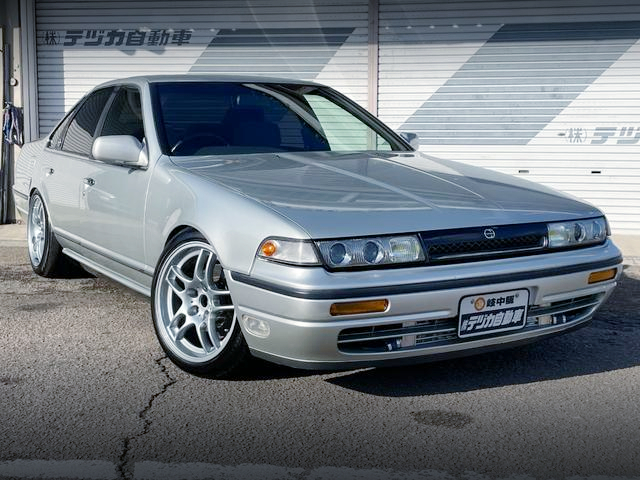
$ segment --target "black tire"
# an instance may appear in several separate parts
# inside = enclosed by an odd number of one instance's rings
[[[189,373],[210,378],[230,378],[239,373],[251,356],[243,336],[228,289],[223,270],[213,249],[198,232],[189,231],[177,235],[166,246],[156,267],[151,291],[151,311],[156,335],[163,349],[172,362]]]
[[[40,194],[36,191],[30,196],[27,226],[27,238],[30,262],[33,270],[38,275],[49,278],[76,278],[82,270],[76,262],[64,255],[52,229],[45,203]]]

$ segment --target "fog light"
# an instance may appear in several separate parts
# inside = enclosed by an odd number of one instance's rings
[[[351,302],[336,303],[331,305],[330,310],[330,314],[333,316],[348,315],[368,313],[378,313],[386,311],[389,305],[389,301],[386,299],[380,299],[378,300],[374,300]]]
[[[594,272],[589,275],[588,282],[590,284],[597,283],[613,279],[617,273],[617,269],[614,268],[602,271]]]
[[[268,322],[246,315],[242,315],[242,322],[244,327],[247,332],[257,337],[261,338],[265,338],[269,336],[270,332],[270,328]]]

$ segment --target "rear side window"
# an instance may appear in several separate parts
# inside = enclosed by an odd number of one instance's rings
[[[108,88],[99,90],[91,94],[80,107],[70,124],[62,144],[62,150],[68,152],[90,157],[96,128],[102,112],[112,92],[113,88]]]
[[[141,109],[141,100],[139,91],[131,87],[124,87],[119,89],[109,109],[100,136],[121,135],[130,135],[135,137],[141,142],[144,137],[144,132]]]

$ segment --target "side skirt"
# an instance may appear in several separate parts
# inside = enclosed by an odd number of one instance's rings
[[[62,252],[66,255],[75,260],[84,266],[91,270],[106,276],[125,286],[146,296],[151,297],[151,292],[149,288],[122,275],[81,255],[74,251],[67,248],[64,248]]]

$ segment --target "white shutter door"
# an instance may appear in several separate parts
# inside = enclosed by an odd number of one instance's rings
[[[181,1],[165,0],[108,1],[36,0],[39,113],[40,135],[46,135],[67,110],[85,93],[99,83],[116,78],[136,75],[180,73],[242,73],[314,80],[331,85],[365,106],[367,101],[367,0],[310,0],[302,2],[295,0],[216,1],[200,0]]]
[[[595,204],[607,214],[614,232],[640,234],[640,4],[634,0],[618,0],[604,3],[596,0],[558,2],[554,0],[531,1],[527,0],[482,2],[460,1],[437,2],[380,0],[380,52],[379,115],[394,128],[419,133],[424,152],[522,176],[572,194]]]

